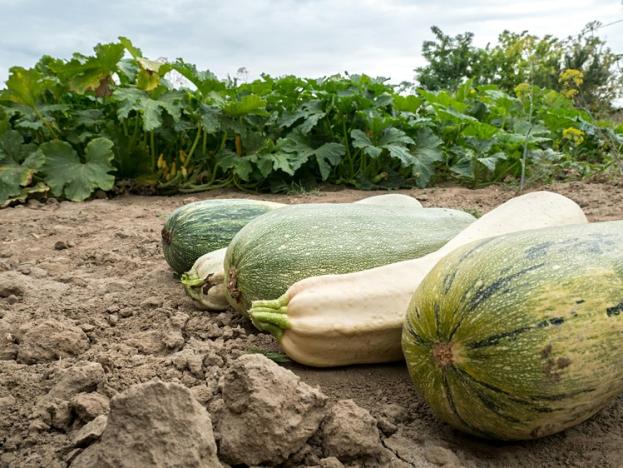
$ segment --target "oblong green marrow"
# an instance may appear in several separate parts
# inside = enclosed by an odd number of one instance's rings
[[[439,261],[418,287],[409,306],[402,337],[403,350],[413,382],[437,415],[456,428],[483,437],[508,440],[536,438],[558,432],[586,420],[623,391],[623,220],[521,232],[475,242],[456,250]]]
[[[201,307],[212,311],[225,310],[228,306],[225,292],[223,264],[226,248],[209,252],[199,257],[190,269],[182,275],[181,280],[187,294]],[[421,203],[414,197],[401,194],[388,193],[364,198],[353,203],[372,205],[386,205],[413,208],[422,208]],[[213,205],[204,205],[204,209],[210,210]]]
[[[273,211],[255,219],[240,230],[229,245],[224,262],[228,300],[233,307],[241,312],[246,312],[252,301],[258,299],[275,299],[285,292],[289,286],[300,279],[317,275],[357,271],[424,255],[437,249],[476,219],[471,214],[456,210],[437,208],[428,209],[357,204],[306,204],[286,207]]]
[[[176,209],[168,218],[161,232],[163,252],[167,262],[178,274],[188,271],[199,257],[209,252],[227,247],[229,243],[236,233],[251,220],[271,210],[284,206],[283,204],[259,200],[241,199],[210,199],[187,204]]]

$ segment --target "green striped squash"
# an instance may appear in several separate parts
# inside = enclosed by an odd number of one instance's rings
[[[482,437],[508,440],[531,439],[555,433],[584,421],[606,405],[623,390],[623,220],[525,231],[479,241],[458,249],[442,259],[426,277],[413,295],[403,329],[402,346],[413,383],[438,416],[456,428]]]
[[[259,200],[241,199],[211,199],[187,204],[175,210],[168,218],[161,232],[163,250],[166,261],[176,272],[180,274],[189,270],[200,256],[212,251],[227,247],[229,243],[236,233],[251,220],[271,210],[284,206],[283,204]]]
[[[228,299],[232,306],[241,312],[246,312],[253,300],[279,298],[295,281],[312,276],[356,271],[421,256],[436,250],[476,219],[472,216],[459,210],[397,206],[378,206],[362,204],[306,204],[285,207],[266,214],[247,224],[234,238],[228,248],[224,262]]]

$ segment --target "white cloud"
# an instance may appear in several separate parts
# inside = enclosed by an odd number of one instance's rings
[[[210,1],[186,0],[174,2],[158,0],[122,1],[65,0],[59,3],[40,0],[0,0],[0,80],[5,81],[11,65],[32,66],[42,54],[68,58],[75,50],[87,54],[97,42],[113,41],[120,35],[128,36],[150,57],[180,57],[223,76],[234,73],[241,65],[249,69],[251,79],[263,72],[275,75],[290,74],[305,76],[320,76],[346,71],[391,77],[393,81],[413,79],[413,68],[422,63],[420,52],[422,41],[431,38],[430,25],[437,25],[450,35],[472,30],[477,46],[492,42],[502,30],[529,31],[538,35],[551,34],[561,37],[577,33],[587,22],[597,19],[606,23],[623,17],[623,7],[619,0],[532,0],[505,2],[495,0],[427,2],[423,0],[248,0]],[[623,23],[599,30],[616,52],[623,53]]]

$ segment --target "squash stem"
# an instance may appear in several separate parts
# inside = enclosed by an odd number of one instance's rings
[[[187,294],[195,301],[202,302],[202,298],[200,292],[201,288],[206,280],[201,278],[192,272],[187,272],[182,275],[180,280],[184,287]]]
[[[257,300],[252,302],[252,308],[261,308],[276,309],[271,311],[275,312],[287,306],[289,302],[288,298],[287,293],[274,300]],[[285,310],[287,311],[287,307]]]
[[[278,341],[282,338],[284,331],[291,327],[287,314],[287,306],[278,301],[282,298],[272,301],[254,301],[249,312],[249,316],[253,324],[260,330],[271,333]]]
[[[195,273],[187,272],[181,275],[181,281],[184,286],[201,286],[206,283],[206,278],[202,278],[198,276]]]
[[[188,284],[184,284],[184,287],[187,294],[190,297],[194,300],[200,302],[202,302],[202,298],[196,287]]]

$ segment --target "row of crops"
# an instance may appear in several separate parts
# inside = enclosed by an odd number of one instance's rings
[[[347,185],[359,188],[425,186],[445,181],[473,186],[518,179],[524,165],[528,181],[592,175],[597,172],[621,171],[620,156],[623,143],[623,124],[597,120],[560,93],[522,83],[511,95],[494,86],[474,86],[469,80],[455,91],[431,92],[406,85],[392,86],[386,80],[362,75],[333,76],[317,79],[266,76],[254,81],[223,80],[180,59],[170,62],[148,60],[126,37],[116,43],[96,45],[93,56],[75,54],[69,61],[45,56],[32,68],[13,67],[4,89],[0,90],[0,205],[43,192],[71,200],[84,200],[97,190],[112,190],[116,182],[130,180],[133,188],[164,193],[191,192],[220,187],[278,191],[310,187],[322,182]]]

